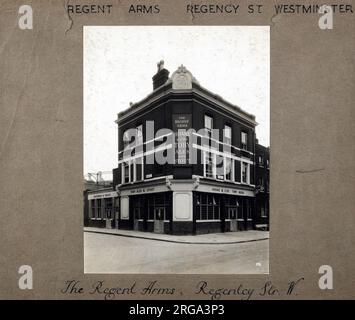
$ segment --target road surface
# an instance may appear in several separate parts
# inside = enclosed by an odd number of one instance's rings
[[[265,240],[233,244],[192,244],[174,243],[104,234],[84,232],[84,273],[136,273],[165,274],[169,273],[188,274],[257,274],[268,273],[269,240]]]

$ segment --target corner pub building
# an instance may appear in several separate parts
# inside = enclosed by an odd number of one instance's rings
[[[118,167],[113,170],[113,188],[102,189],[88,192],[87,226],[104,227],[173,234],[196,234],[235,231],[262,228],[268,228],[269,223],[268,196],[257,197],[258,187],[254,182],[260,180],[256,175],[256,149],[265,151],[269,148],[256,148],[255,125],[255,117],[201,86],[191,73],[182,65],[170,76],[162,60],[158,65],[158,71],[153,77],[153,92],[139,102],[130,105],[128,109],[119,113],[116,122],[118,126]],[[162,164],[156,163],[157,156],[165,157],[170,151],[175,161]],[[191,131],[182,141],[178,130],[182,128]],[[154,120],[154,135],[149,135],[147,125]],[[138,136],[131,140],[128,133],[130,129],[134,129]],[[110,206],[109,215],[105,215],[105,202]],[[213,129],[218,129],[219,137],[212,134]],[[160,134],[161,129],[170,129],[168,133]],[[147,161],[154,154],[154,161]]]

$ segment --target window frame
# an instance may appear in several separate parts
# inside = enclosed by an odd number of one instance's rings
[[[223,136],[224,140],[223,142],[229,145],[232,145],[233,130],[231,125],[230,125],[226,123],[225,125],[224,123],[224,127]],[[227,132],[229,131],[229,136],[230,134],[229,138],[226,134],[226,132]],[[225,130],[228,128],[229,130]]]
[[[269,217],[267,215],[266,205],[264,202],[263,204],[260,208],[260,216],[261,218],[265,218]]]
[[[122,135],[123,149],[124,151],[125,149],[130,142],[130,139],[128,139],[126,141],[125,136],[127,136],[127,138],[129,138],[128,135],[128,130],[130,129],[125,129],[127,130],[123,131]]]
[[[242,161],[241,162],[241,180],[240,182],[244,184],[250,184],[250,164],[246,162]],[[246,168],[246,181],[244,181],[243,176],[243,168]]]
[[[248,133],[245,131],[241,131],[241,149],[246,150],[247,150],[248,142]],[[244,138],[245,136],[245,140]]]
[[[212,116],[208,114],[205,114],[204,117],[204,128],[208,130],[209,131],[211,131],[213,128],[214,121],[212,120],[214,120]],[[209,127],[206,125],[206,120],[207,118],[210,119],[211,124],[211,128],[207,128]]]
[[[196,220],[200,222],[207,221],[221,221],[220,199],[219,195],[217,195],[209,193],[201,193],[196,195],[196,205],[197,215]]]
[[[137,134],[137,138],[136,143],[137,146],[142,145],[144,143],[143,134],[143,124],[138,124],[140,125],[136,126]],[[139,133],[140,131],[140,134],[137,133]]]

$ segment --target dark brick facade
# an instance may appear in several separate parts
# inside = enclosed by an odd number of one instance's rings
[[[160,215],[164,216],[160,232],[172,234],[194,234],[268,228],[269,222],[269,149],[257,144],[255,132],[255,117],[201,86],[184,67],[181,67],[169,78],[169,71],[159,64],[159,70],[153,77],[153,92],[139,102],[131,105],[128,109],[118,114],[116,122],[118,126],[118,167],[113,169],[113,191],[118,191],[118,201],[121,201],[120,212],[110,226],[149,232],[156,232]],[[197,162],[181,164],[175,163],[163,164],[153,163],[148,165],[146,158],[151,146],[156,154],[166,155],[168,149],[156,151],[165,144],[175,146],[176,140],[169,140],[168,135],[161,139],[156,139],[160,129],[169,129],[175,133],[176,129],[176,118],[183,117],[195,132],[189,136],[188,146],[196,149]],[[227,154],[231,162],[233,178],[216,173],[216,163],[213,164],[215,170],[212,177],[207,175],[206,163],[202,162],[202,154],[210,153],[202,143],[207,136],[210,145],[214,144],[212,151],[214,156],[222,155],[224,162]],[[138,143],[141,147],[140,151],[134,150],[128,156],[123,153],[125,146],[134,141],[123,141],[126,130],[140,128],[143,141]],[[206,128],[206,118],[212,119],[213,129],[217,129],[220,133],[219,137],[196,134],[199,130]],[[232,149],[226,154],[224,149],[225,141],[224,131],[226,127],[230,128],[231,134],[228,141]],[[86,225],[104,226],[104,223],[89,221],[89,215],[85,215]],[[154,132],[150,137],[147,130],[148,122],[154,122]],[[140,156],[144,160],[143,170],[135,161]],[[174,78],[176,72],[180,72],[184,80],[180,82]],[[187,218],[179,211],[181,206],[187,213]],[[241,140],[246,136],[246,144]],[[162,190],[159,194],[154,188]],[[258,161],[261,156],[263,164]],[[154,181],[159,181],[155,186]]]

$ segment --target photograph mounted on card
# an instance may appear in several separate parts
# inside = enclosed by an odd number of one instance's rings
[[[194,26],[170,27],[91,27],[84,27],[84,173],[85,177],[84,206],[84,273],[182,273],[249,274],[268,273],[269,207],[269,160],[270,38],[269,27],[198,27]],[[210,264],[211,255],[216,264]]]

